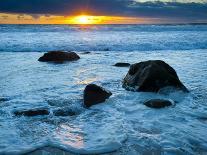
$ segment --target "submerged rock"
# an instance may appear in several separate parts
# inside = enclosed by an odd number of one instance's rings
[[[87,52],[83,52],[80,54],[88,54],[92,53],[88,51]]]
[[[64,109],[58,109],[53,111],[53,114],[56,116],[71,116],[76,115],[76,113],[70,109],[66,109],[68,108]]]
[[[0,97],[0,102],[4,102],[9,101],[9,99],[4,97]]]
[[[113,66],[120,67],[129,67],[131,65],[128,63],[123,63],[119,62],[121,63],[117,63]]]
[[[147,107],[156,108],[163,108],[169,106],[171,106],[173,103],[171,101],[162,99],[154,99],[147,101],[143,104],[146,105]]]
[[[123,81],[123,87],[128,90],[138,91],[149,92],[157,92],[162,88],[169,86],[176,88],[185,92],[188,92],[187,88],[182,84],[178,77],[176,72],[173,68],[163,61],[159,60],[149,60],[151,61],[147,61],[138,63],[131,65],[127,75],[125,77]]]
[[[47,53],[46,53],[41,57],[37,60],[43,62],[55,62],[60,63],[68,61],[75,61],[81,58],[74,52],[70,52],[56,51],[52,51]]]
[[[110,49],[108,48],[104,48],[103,51],[110,51]]]
[[[22,116],[20,115],[28,116],[32,116],[45,115],[49,115],[49,111],[46,109],[32,109],[30,110],[16,111],[13,113],[17,116]]]
[[[106,90],[101,87],[94,84],[90,84],[88,85],[87,85],[84,91],[84,105],[87,107],[89,107],[96,104],[104,102],[105,100],[109,98],[112,94],[111,92]]]

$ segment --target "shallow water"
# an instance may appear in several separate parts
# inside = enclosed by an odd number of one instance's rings
[[[75,62],[60,64],[43,63],[36,61],[44,52],[0,52],[0,97],[5,98],[5,101],[0,102],[0,154],[18,154],[27,153],[46,146],[55,147],[66,150],[73,153],[104,153],[116,151],[112,154],[130,154],[158,153],[163,152],[166,154],[198,154],[207,152],[207,85],[206,81],[207,73],[207,53],[206,49],[195,49],[189,50],[153,50],[143,51],[139,50],[133,51],[126,50],[120,51],[118,49],[114,51],[93,51],[92,49],[90,54],[84,54],[80,51],[76,52],[80,55],[81,59]],[[117,62],[125,62],[134,63],[150,59],[159,59],[163,60],[172,66],[177,72],[180,79],[190,91],[189,95],[181,92],[172,92],[156,94],[152,93],[130,92],[122,88],[121,83],[129,68],[119,68],[112,66]],[[85,86],[90,83],[96,83],[111,91],[113,94],[105,103],[94,106],[89,109],[85,109],[82,105],[83,91]],[[143,105],[143,102],[152,98],[164,98],[176,101],[176,105],[166,108],[158,110],[149,108]],[[17,117],[12,113],[16,110],[29,109],[35,108],[47,108],[51,111],[49,116],[26,117]],[[66,107],[71,109],[77,113],[75,116],[61,117],[53,115],[53,110]],[[19,46],[24,47],[23,44],[18,42]],[[4,46],[4,40],[0,47]],[[193,44],[201,44],[199,41]],[[8,43],[8,47],[13,46]],[[201,37],[199,34],[197,38]]]
[[[100,153],[113,151],[119,149],[122,145],[131,147],[140,153],[151,150],[160,151],[186,153],[196,153],[196,151],[206,151],[207,146],[206,135],[207,124],[206,109],[206,91],[207,85],[204,81],[207,73],[206,69],[207,65],[206,60],[207,55],[205,50],[198,50],[194,51],[178,51],[174,52],[170,51],[142,52],[127,52],[122,54],[114,51],[95,53],[86,55],[80,54],[81,58],[79,61],[70,63],[56,65],[47,63],[41,63],[36,60],[43,54],[41,53],[0,53],[1,65],[1,95],[10,99],[8,101],[1,103],[0,120],[1,131],[0,134],[1,139],[0,144],[2,153],[12,153],[32,150],[41,146],[49,145],[63,148],[76,153]],[[119,61],[124,61],[132,63],[150,59],[160,59],[164,60],[176,69],[180,78],[190,90],[191,94],[171,93],[167,95],[148,93],[128,92],[121,87],[121,80],[127,72],[128,68],[117,68],[111,65]],[[96,83],[112,91],[114,95],[105,103],[91,107],[88,111],[82,107],[82,93],[85,85],[91,83]],[[77,112],[77,115],[68,117],[55,117],[51,112],[50,116],[27,118],[29,117],[17,117],[13,116],[12,112],[17,109],[25,109],[38,108],[41,107],[46,107],[51,110],[60,107],[69,107]],[[170,98],[178,102],[176,106],[158,110],[151,109],[143,105],[143,101],[154,97]]]

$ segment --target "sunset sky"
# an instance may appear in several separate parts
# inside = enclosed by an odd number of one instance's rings
[[[159,23],[207,23],[207,0],[162,0],[158,1],[152,0],[0,0],[0,23],[3,24],[136,24]]]

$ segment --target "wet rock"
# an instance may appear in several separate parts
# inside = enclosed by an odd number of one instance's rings
[[[56,116],[72,116],[77,114],[73,111],[73,110],[65,108],[66,109],[57,109],[53,111],[53,114]]]
[[[105,100],[109,98],[112,94],[111,92],[106,90],[101,87],[94,84],[90,84],[88,85],[87,85],[84,91],[84,105],[87,107],[89,107],[96,104],[104,102]]]
[[[49,111],[46,109],[32,109],[30,110],[16,111],[13,113],[17,116],[22,116],[20,115],[28,116],[32,116],[45,115],[49,115]]]
[[[185,92],[188,92],[187,88],[182,84],[178,77],[176,72],[173,68],[163,61],[159,60],[149,60],[151,61],[147,61],[138,63],[131,65],[127,75],[125,77],[123,81],[123,87],[128,90],[138,91],[149,92],[157,92],[162,88],[170,86],[171,87],[181,90]]]
[[[62,63],[68,61],[75,61],[81,58],[74,52],[70,52],[56,51],[52,51],[47,53],[46,53],[41,57],[37,60],[43,62],[51,62]]]
[[[0,102],[4,102],[9,101],[9,99],[4,97],[0,97]]]
[[[110,51],[110,49],[108,48],[104,48],[103,51]]]
[[[90,54],[92,52],[82,52],[82,54]]]
[[[121,63],[117,63],[113,66],[120,67],[129,67],[131,65],[128,63],[123,63],[119,62]]]
[[[173,103],[171,101],[162,99],[154,99],[147,101],[143,104],[146,105],[147,107],[156,108],[163,108],[169,106],[171,106]]]

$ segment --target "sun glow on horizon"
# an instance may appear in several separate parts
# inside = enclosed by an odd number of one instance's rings
[[[139,23],[143,20],[139,18],[130,17],[126,17],[112,16],[99,16],[83,15],[78,15],[80,16],[76,16],[68,17],[65,21],[66,24],[73,24],[84,25],[88,25],[105,24],[124,24]]]
[[[30,15],[12,14],[6,14],[0,13],[0,24],[66,24],[71,25],[69,24],[85,25],[89,25],[108,24],[132,24],[149,23],[153,20],[150,19],[133,17],[109,16],[102,16],[90,15],[82,14],[75,16],[55,16],[53,15],[49,16],[41,15],[43,16],[38,16],[38,18],[34,18],[34,17]]]
[[[77,21],[78,22],[83,24],[87,24],[91,22],[89,21],[87,16],[82,16],[78,18]]]
[[[67,20],[68,23],[73,24],[84,24],[82,25],[91,24],[100,24],[104,18],[103,16],[93,16],[83,15],[79,15],[81,16],[77,16],[70,18],[72,19]]]

